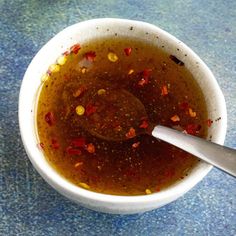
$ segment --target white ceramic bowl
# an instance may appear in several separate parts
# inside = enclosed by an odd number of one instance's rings
[[[41,82],[41,78],[51,64],[55,63],[57,57],[63,52],[71,46],[77,43],[82,44],[91,39],[107,36],[125,36],[133,38],[137,38],[155,45],[162,48],[170,54],[174,54],[178,59],[182,60],[193,75],[203,92],[207,105],[209,117],[213,119],[221,117],[221,120],[217,122],[209,129],[209,133],[212,137],[212,141],[223,145],[226,132],[226,109],[224,97],[212,73],[200,58],[189,48],[179,40],[168,33],[153,25],[147,23],[121,19],[96,19],[83,22],[73,25],[63,30],[54,37],[36,54],[25,73],[21,88],[19,99],[19,121],[22,140],[26,151],[33,165],[43,178],[54,188],[59,192],[70,199],[88,208],[103,212],[114,213],[127,214],[143,212],[160,207],[177,199],[189,190],[201,180],[210,170],[212,166],[200,161],[188,177],[164,190],[150,195],[136,196],[117,196],[92,192],[76,186],[68,181],[57,173],[49,164],[42,153],[37,147],[37,137],[35,123],[35,105],[37,101],[37,93]]]

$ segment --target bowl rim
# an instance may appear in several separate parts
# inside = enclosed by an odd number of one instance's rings
[[[172,35],[157,26],[141,21],[123,19],[113,18],[99,18],[80,22],[72,25],[64,29],[46,43],[37,53],[29,65],[25,73],[21,86],[19,97],[19,104],[18,111],[20,132],[24,147],[29,158],[33,165],[44,179],[57,190],[62,193],[69,196],[73,196],[73,198],[88,199],[98,202],[109,203],[115,204],[116,203],[124,204],[141,203],[148,203],[159,201],[163,201],[168,198],[172,198],[176,195],[182,195],[193,187],[205,177],[212,167],[211,165],[204,163],[204,168],[196,172],[193,177],[190,173],[189,177],[169,188],[160,192],[154,193],[149,195],[127,196],[115,195],[99,193],[87,190],[80,187],[76,186],[65,179],[56,172],[51,165],[41,167],[39,161],[35,158],[34,151],[39,151],[36,146],[32,147],[29,143],[25,130],[29,128],[25,121],[24,123],[25,114],[23,110],[25,98],[24,93],[27,88],[27,79],[29,76],[29,69],[34,63],[36,57],[46,49],[47,45],[57,38],[64,34],[74,30],[74,28],[80,27],[85,24],[89,26],[95,24],[116,24],[135,25],[135,26],[154,30],[174,43],[178,43],[180,42],[187,52],[189,56],[193,57],[201,63],[202,71],[211,79],[210,82],[216,91],[218,99],[218,106],[221,114],[224,119],[222,120],[221,125],[216,136],[216,142],[220,144],[224,143],[226,133],[227,117],[225,100],[222,92],[214,76],[210,70],[198,55],[184,43]]]

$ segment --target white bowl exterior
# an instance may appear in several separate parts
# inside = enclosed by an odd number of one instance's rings
[[[43,154],[37,147],[38,142],[35,125],[35,103],[37,99],[38,91],[41,84],[41,78],[51,64],[55,63],[57,57],[73,45],[77,43],[83,44],[91,39],[114,35],[116,33],[120,36],[126,36],[141,39],[158,46],[159,47],[164,46],[164,50],[180,59],[194,76],[201,88],[205,97],[208,109],[209,117],[213,119],[222,118],[209,129],[209,135],[212,135],[212,141],[223,145],[226,132],[226,125],[227,119],[225,101],[222,93],[212,73],[200,58],[189,48],[183,43],[171,35],[155,26],[147,23],[129,20],[104,18],[91,20],[79,23],[66,28],[49,41],[36,55],[28,67],[22,83],[19,99],[19,121],[22,140],[26,151],[33,165],[44,179],[53,187],[62,194],[70,199],[87,207],[98,211],[111,213],[128,214],[142,212],[157,208],[175,200],[189,190],[201,180],[210,170],[211,166],[201,161],[192,171],[188,177],[163,191],[149,195],[139,196],[117,196],[97,193],[80,188],[69,182],[57,173],[49,164]],[[129,27],[133,27],[132,31]]]

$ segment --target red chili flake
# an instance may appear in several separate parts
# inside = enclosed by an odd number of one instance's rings
[[[55,118],[53,113],[52,112],[48,112],[45,116],[45,120],[49,125],[50,126],[54,125],[55,121]]]
[[[73,148],[74,147],[69,146],[69,148],[68,146],[66,150],[67,154],[72,155],[81,155],[82,151],[81,153],[81,150]]]
[[[164,96],[168,94],[168,90],[166,85],[164,85],[161,89],[161,95]]]
[[[125,48],[124,51],[125,55],[128,56],[131,54],[132,50],[132,48],[130,46],[129,48]]]
[[[90,51],[84,54],[84,55],[86,59],[87,60],[91,62],[93,62],[96,56],[96,53],[94,51]]]
[[[51,143],[53,149],[59,149],[60,146],[58,142],[55,138],[52,138]]]
[[[200,131],[201,127],[201,125],[195,124],[191,124],[187,125],[186,129],[185,129],[188,134],[195,135]]]
[[[213,120],[209,119],[208,118],[206,122],[208,127],[212,127],[211,126],[213,122]]]
[[[180,109],[185,110],[187,110],[189,108],[189,104],[186,102],[181,102],[183,103],[179,104]]]
[[[139,141],[137,142],[132,144],[132,148],[136,148],[135,149],[139,147],[140,143]]]
[[[141,79],[138,83],[139,86],[144,86],[144,85],[149,83],[149,79],[152,69],[144,69],[142,73],[142,78]]]
[[[68,56],[69,55],[69,51],[65,51],[65,52],[61,54],[64,56]]]
[[[143,78],[149,78],[152,71],[152,69],[144,69],[143,74]]]
[[[160,192],[161,188],[160,190],[160,187],[157,187],[156,190],[156,192]]]
[[[95,153],[95,146],[91,143],[89,143],[86,148],[86,150],[90,153]]]
[[[37,146],[40,150],[43,150],[45,146],[44,143],[40,142],[42,143],[38,143]]]
[[[86,142],[85,138],[81,137],[82,138],[76,138],[71,141],[70,145],[74,147],[83,147],[84,148],[86,144]]]
[[[147,128],[149,124],[148,124],[147,120],[142,120],[142,122],[139,127],[145,129]]]
[[[180,119],[178,115],[175,115],[170,118],[173,122],[177,122],[181,120]]]
[[[126,136],[129,140],[129,138],[132,138],[136,136],[136,132],[134,128],[132,126],[126,134]]]
[[[73,96],[76,97],[82,97],[82,96],[86,90],[86,87],[82,85],[83,86],[80,86],[77,90],[73,92]]]
[[[70,49],[72,53],[77,54],[78,52],[81,48],[80,44],[76,44],[72,46],[71,47]]]
[[[97,107],[89,103],[89,105],[88,103],[85,110],[85,114],[88,116],[89,116],[94,113],[96,112]]]

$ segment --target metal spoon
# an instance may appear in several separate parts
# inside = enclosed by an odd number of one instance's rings
[[[125,89],[106,89],[106,92],[102,95],[97,94],[97,89],[91,90],[88,95],[91,104],[97,105],[96,112],[88,116],[79,119],[82,127],[86,129],[91,134],[96,137],[109,141],[123,141],[130,138],[146,133],[171,144],[188,152],[236,177],[236,150],[210,142],[200,138],[191,135],[185,134],[179,131],[159,125],[149,124],[149,128],[147,129],[140,128],[140,120],[147,118],[147,114],[144,106],[139,99]],[[127,133],[131,127],[133,127],[134,132],[127,136]]]

